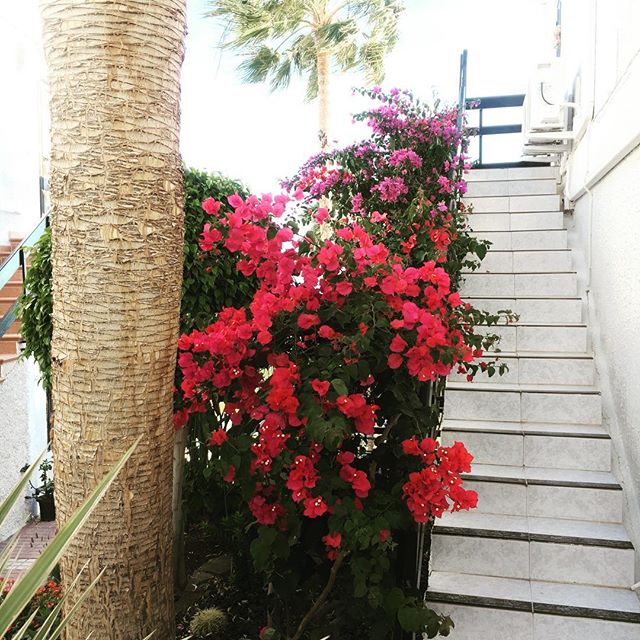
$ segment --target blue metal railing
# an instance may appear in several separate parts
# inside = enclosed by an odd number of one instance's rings
[[[22,269],[23,283],[26,275],[27,266],[26,262],[29,249],[35,244],[45,231],[49,224],[49,220],[46,215],[38,223],[25,239],[15,248],[8,258],[0,268],[0,290],[7,284],[18,269]],[[9,308],[0,319],[0,338],[4,335],[16,318],[17,310],[17,299]]]

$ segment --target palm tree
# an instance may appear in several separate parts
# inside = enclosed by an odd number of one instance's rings
[[[68,626],[66,639],[104,638],[127,640],[154,633],[154,639],[169,640],[174,637],[172,561],[172,400],[182,276],[183,230],[182,170],[179,153],[179,98],[185,27],[185,0],[129,0],[115,3],[111,0],[42,0],[43,34],[50,92],[53,322],[52,355],[53,398],[56,409],[53,440],[56,502],[59,526],[68,521],[79,504],[139,436],[141,441],[125,468],[60,561],[63,581],[68,585],[87,563],[76,592],[80,593],[104,568],[105,572]],[[64,604],[69,611],[75,602],[73,596]]]
[[[246,83],[269,82],[272,90],[286,87],[295,73],[308,76],[307,99],[319,98],[319,136],[322,149],[326,148],[328,140],[329,100],[329,80],[332,68],[343,70],[358,69],[364,72],[367,82],[376,84],[382,81],[384,74],[384,57],[394,46],[397,40],[398,19],[403,7],[403,0],[212,0],[212,8],[209,15],[226,19],[224,46],[241,51],[245,58],[239,68]]]

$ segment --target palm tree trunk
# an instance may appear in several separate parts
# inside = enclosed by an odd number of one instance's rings
[[[88,562],[79,587],[85,586],[106,566],[106,573],[69,624],[66,640],[84,640],[91,631],[95,639],[137,640],[154,631],[154,640],[174,638],[172,556],[172,399],[182,276],[183,222],[182,173],[179,152],[179,81],[185,30],[185,0],[83,0],[41,0],[43,28],[51,98],[51,158],[53,333],[54,460],[58,522],[61,526],[94,485],[139,435],[143,436],[137,451],[60,562],[63,580],[67,585]]]
[[[319,114],[319,137],[322,150],[326,150],[329,145],[329,95],[330,53],[326,51],[319,51],[317,54],[317,70],[318,92]]]

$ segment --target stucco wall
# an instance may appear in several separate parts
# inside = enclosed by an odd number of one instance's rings
[[[0,483],[0,499],[5,497],[20,478],[20,468],[30,461],[29,433],[25,427],[28,423],[29,403],[29,395],[27,391],[30,366],[27,362],[15,361],[2,366],[2,382],[0,382],[0,458],[1,462]],[[29,514],[29,502],[21,500],[14,508],[6,521],[0,525],[0,541],[19,528],[25,521]]]
[[[636,547],[640,550],[640,147],[638,147],[586,193],[575,202],[575,210],[570,219],[570,242],[576,251],[581,276],[587,292],[593,346],[602,391],[605,426],[612,436],[614,447],[614,471],[624,485],[625,523]],[[636,574],[640,575],[639,562]]]

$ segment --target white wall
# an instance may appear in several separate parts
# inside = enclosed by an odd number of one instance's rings
[[[21,0],[17,3],[0,1],[0,75],[3,89],[0,104],[0,244],[6,244],[10,233],[25,234],[35,226],[40,216],[39,177],[41,173],[41,159],[46,150],[46,88],[43,83],[44,71],[40,34],[38,0]],[[45,394],[38,384],[39,373],[36,365],[30,361],[16,361],[3,365],[0,375],[0,500],[4,498],[19,479],[19,468],[30,462],[46,447],[46,417]],[[0,526],[0,541],[19,528],[31,511],[33,504],[22,501],[13,510],[7,522]]]
[[[568,206],[575,208],[569,222],[570,242],[576,253],[581,280],[586,290],[593,346],[603,395],[604,422],[614,441],[614,470],[625,489],[625,523],[636,548],[640,549],[640,167],[640,37],[640,0],[563,0],[562,51],[569,87],[576,76],[584,132],[566,161],[565,192]]]
[[[44,115],[46,111],[46,88],[43,82],[43,57],[40,36],[38,5],[37,0],[22,0],[18,3],[0,1],[0,66],[3,88],[0,112],[0,244],[6,244],[10,232],[23,234],[35,226],[40,214],[39,180],[44,142],[43,130],[46,125]]]
[[[20,470],[24,465],[33,461],[46,445],[46,420],[45,395],[38,383],[39,372],[34,362],[19,360],[3,365],[0,387],[0,500],[5,498],[21,477]],[[0,541],[12,534],[24,524],[29,515],[38,512],[33,501],[21,500],[15,506],[6,521],[0,525]],[[31,422],[32,428],[28,429]]]

